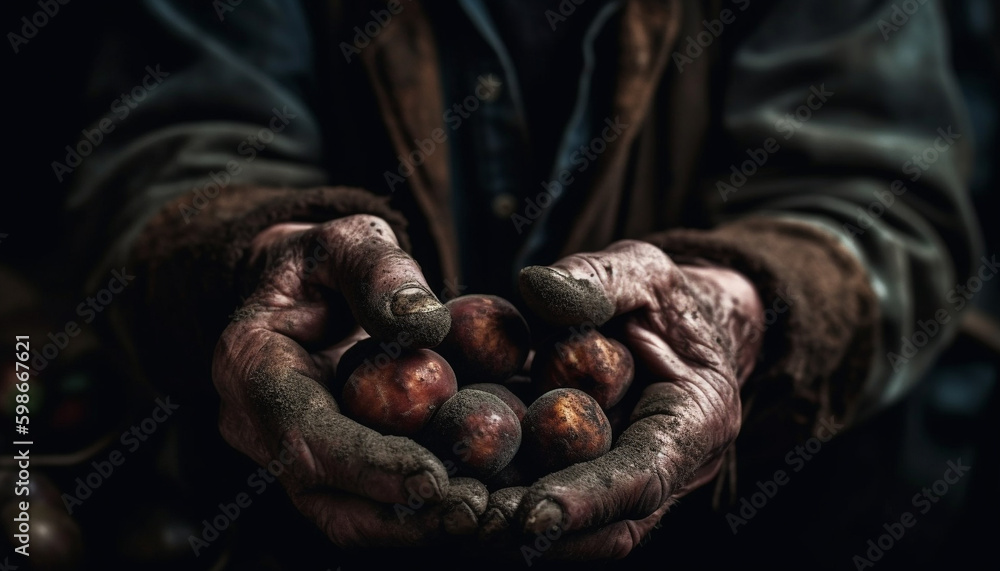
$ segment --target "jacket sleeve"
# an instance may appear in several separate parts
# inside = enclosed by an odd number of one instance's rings
[[[110,25],[104,30],[90,90],[95,127],[107,132],[74,174],[69,207],[79,222],[80,264],[92,270],[91,280],[105,279],[112,268],[136,276],[111,310],[118,335],[154,384],[211,389],[207,374],[214,344],[240,300],[239,277],[244,251],[255,234],[270,225],[288,220],[321,221],[362,212],[386,217],[403,242],[403,220],[381,199],[359,189],[337,187],[322,167],[323,143],[312,106],[315,98],[314,61],[307,15],[296,2],[195,3],[167,0],[144,0],[115,7],[115,22],[130,21],[130,26]]]
[[[764,353],[745,394],[744,449],[786,453],[787,441],[773,436],[797,431],[799,439],[814,434],[821,421],[856,421],[903,396],[954,334],[962,303],[954,297],[956,283],[964,283],[977,259],[978,233],[965,188],[970,165],[971,139],[949,68],[942,17],[936,2],[923,3],[904,23],[889,0],[849,0],[841,2],[781,2],[738,17],[759,18],[748,32],[723,50],[718,65],[725,80],[718,131],[711,141],[703,190],[718,209],[717,226],[707,231],[675,230],[651,238],[675,256],[700,259],[737,268],[754,280],[767,311]]]

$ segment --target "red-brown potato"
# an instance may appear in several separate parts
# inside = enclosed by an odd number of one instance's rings
[[[582,391],[575,389],[562,388],[547,392],[530,405],[523,421],[522,447],[528,461],[547,473],[556,471],[577,463],[599,458],[610,449],[612,438],[611,426],[604,412],[594,399]]]
[[[445,463],[454,462],[458,468],[458,474],[483,479],[489,478],[500,472],[513,458],[518,451],[522,436],[521,425],[516,415],[498,396],[482,391],[473,389],[460,391],[441,406],[428,425],[424,441]]]
[[[480,390],[494,395],[501,399],[514,413],[517,417],[519,422],[522,420],[527,410],[527,408],[523,401],[513,393],[506,387],[502,385],[494,383],[477,383],[463,386],[460,390]]]
[[[626,393],[634,378],[635,369],[633,357],[626,347],[618,341],[606,337],[594,328],[581,331],[573,331],[548,340],[536,353],[530,375],[542,393],[559,388],[572,388],[581,390],[594,398],[603,410],[607,410],[619,402]]]
[[[444,356],[454,368],[460,384],[501,382],[520,371],[526,361],[530,345],[530,333],[526,321],[517,309],[508,301],[500,297],[488,295],[467,295],[453,299],[446,303],[451,315],[451,327],[448,334],[436,350]]]
[[[441,405],[457,392],[457,384],[454,372],[445,359],[432,350],[427,349],[403,350],[398,357],[365,361],[348,378],[344,387],[341,400],[345,414],[351,418],[384,434],[415,436],[420,432]]]

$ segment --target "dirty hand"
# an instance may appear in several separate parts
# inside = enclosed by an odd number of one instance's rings
[[[436,346],[451,326],[449,312],[430,291],[417,263],[400,249],[390,225],[376,216],[356,215],[321,224],[286,223],[272,226],[255,237],[248,259],[256,286],[217,342],[211,375],[222,400],[219,427],[227,442],[264,467],[278,459],[284,467],[279,478],[298,509],[340,546],[418,545],[446,534],[474,533],[487,501],[486,487],[473,479],[451,478],[439,459],[409,438],[382,435],[343,416],[324,383],[333,377],[339,357],[361,335],[359,326],[374,337],[393,341],[402,333],[408,334],[414,347]],[[411,504],[414,497],[426,506],[415,511],[398,509]]]
[[[524,531],[530,539],[541,533],[555,539],[541,556],[578,559],[625,557],[661,518],[675,499],[710,480],[719,472],[723,453],[737,436],[741,421],[740,389],[756,361],[764,315],[760,300],[752,284],[736,271],[714,267],[678,266],[661,250],[646,242],[620,241],[597,253],[572,255],[549,267],[532,266],[522,271],[519,285],[528,305],[547,321],[560,325],[603,324],[613,317],[620,339],[656,380],[645,388],[625,430],[607,455],[543,477],[528,488],[510,488],[493,493],[480,534],[488,540]]]

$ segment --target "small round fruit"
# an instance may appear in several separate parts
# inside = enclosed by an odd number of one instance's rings
[[[540,391],[545,392],[559,388],[574,388],[584,391],[595,399],[603,410],[607,410],[619,402],[626,393],[634,378],[635,369],[633,357],[626,347],[616,340],[608,338],[595,329],[561,336],[547,342],[538,351],[533,362],[531,374]]]
[[[344,411],[347,416],[382,433],[403,436],[414,436],[423,428],[441,405],[457,392],[457,384],[453,370],[443,357],[428,349],[405,350],[396,358],[383,361],[369,361],[356,369],[349,377],[343,390],[342,401]]]
[[[503,385],[492,383],[477,383],[464,386],[459,390],[478,390],[492,394],[502,400],[514,413],[521,422],[526,412],[527,408],[523,401]]]
[[[503,298],[489,295],[466,295],[451,300],[445,304],[451,314],[451,327],[447,336],[436,349],[452,364],[461,384],[488,382],[501,382],[520,371],[527,358],[530,342],[530,335],[527,323],[515,306]]]
[[[547,392],[530,405],[523,421],[523,448],[528,460],[541,468],[547,473],[556,471],[577,463],[599,458],[610,449],[612,438],[611,426],[604,412],[593,398],[580,390],[563,388]]]
[[[486,480],[495,475],[508,465],[518,451],[522,435],[520,422],[515,414],[498,396],[482,391],[473,389],[458,391],[456,395],[444,403],[428,425],[427,432],[428,447],[444,461],[452,461],[456,463],[461,474]]]

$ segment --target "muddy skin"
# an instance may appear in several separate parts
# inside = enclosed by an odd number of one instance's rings
[[[551,268],[539,266],[530,266],[522,270],[519,275],[519,286],[525,301],[532,310],[548,322],[555,325],[571,326],[583,323],[603,324],[613,316],[615,308],[611,302],[591,281],[571,278]]]

